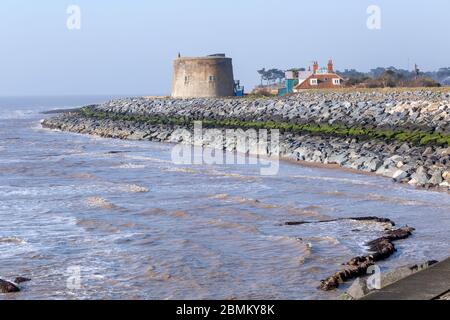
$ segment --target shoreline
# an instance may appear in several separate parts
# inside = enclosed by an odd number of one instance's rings
[[[335,164],[330,164],[318,163],[303,161],[299,161],[281,156],[280,161],[286,162],[291,164],[298,165],[308,168],[315,168],[319,169],[332,170],[330,171],[336,170],[342,172],[354,174],[363,176],[383,178],[392,180],[393,183],[397,183],[395,180],[385,177],[379,175],[374,172],[368,172],[350,168],[346,168]],[[418,186],[414,186],[400,183],[399,184],[412,190],[418,190],[436,192],[441,193],[450,194],[450,190],[446,190],[442,188],[436,187],[432,187],[426,188]]]
[[[279,160],[290,164],[299,165],[308,168],[314,168],[332,170],[338,170],[344,172],[360,175],[375,177],[380,177],[375,173],[371,172],[367,172],[355,169],[342,167],[337,164],[328,164],[316,162],[311,162],[300,160],[295,160],[291,158],[284,156],[280,156]],[[73,109],[64,109],[52,110],[41,112],[43,114],[62,114],[72,112],[76,112],[82,109],[80,108]],[[43,129],[55,131],[60,132],[69,132],[59,129],[54,129],[43,126],[42,124],[46,119],[39,120],[39,124]],[[116,139],[93,134],[87,134],[108,139]],[[175,142],[160,142],[165,144],[175,145]],[[70,132],[75,134],[86,135],[82,133]],[[161,99],[166,97],[150,97]],[[441,192],[442,190],[437,189],[436,191]],[[149,142],[155,142],[153,141],[149,140]],[[263,157],[260,154],[259,157]],[[145,141],[144,139],[140,141]]]
[[[405,171],[401,170],[392,158],[398,157],[394,155],[376,160],[369,157],[369,164],[365,167],[358,169],[354,167],[355,163],[351,162],[347,165],[340,165],[336,163],[325,162],[319,159],[315,159],[311,157],[301,158],[296,148],[290,148],[289,152],[285,152],[280,155],[280,160],[293,164],[301,165],[305,167],[318,168],[333,170],[338,170],[360,175],[383,177],[387,178],[397,183],[407,184],[420,190],[429,190],[450,193],[449,180],[450,176],[446,175],[447,181],[442,178],[437,181],[441,184],[430,184],[429,180],[434,178],[423,171],[427,170],[422,168],[423,180],[423,184],[411,183],[411,180],[406,180],[396,179],[395,175],[404,175]],[[86,123],[79,128],[72,129],[64,128],[66,119],[61,122],[46,119],[41,124],[44,128],[81,134],[88,134],[100,137],[136,141],[149,141],[175,144],[181,142],[173,140],[172,134],[181,128],[171,129],[158,127],[154,128],[153,137],[148,138],[139,137],[139,133],[133,132],[133,133],[120,129],[112,129],[95,122],[90,124]],[[309,141],[312,149],[310,155],[314,156],[314,146],[320,145],[322,142],[321,138],[315,142]],[[224,146],[217,147],[217,145],[203,145],[206,147],[223,150]],[[372,167],[368,167],[372,161],[377,161],[379,168]],[[189,142],[183,141],[180,143],[193,145]],[[62,114],[63,118],[67,114]],[[384,174],[379,173],[384,170]],[[309,140],[310,136],[305,138]],[[413,177],[416,173],[411,174]],[[89,129],[92,124],[94,126]],[[359,161],[357,156],[356,161]]]
[[[380,177],[376,173],[363,171],[350,168],[346,168],[338,165],[339,164],[328,164],[316,162],[311,162],[299,160],[295,160],[291,158],[284,156],[280,156],[279,160],[283,162],[295,165],[299,165],[308,168],[314,168],[330,170],[337,170],[343,172],[367,176],[376,177]],[[88,134],[66,131],[60,129],[56,129],[42,126],[42,122],[47,119],[40,119],[39,123],[42,129],[62,133],[67,132],[72,134],[83,135],[87,135],[107,139],[111,139],[115,140],[118,138],[107,137],[95,134]],[[176,142],[163,141],[141,140],[137,141],[144,141],[162,143],[170,145],[176,145]],[[118,140],[136,141],[137,140],[123,139]],[[234,151],[238,154],[242,156],[246,156],[244,154]],[[257,156],[252,154],[248,156]],[[258,155],[259,157],[263,157],[262,155]]]
[[[133,98],[113,100],[100,105],[91,105],[79,109],[57,112],[56,116],[42,121],[41,125],[48,128],[112,138],[188,144],[197,144],[192,139],[193,123],[199,120],[202,124],[202,146],[230,151],[242,150],[236,141],[218,140],[215,130],[241,130],[249,143],[258,144],[258,137],[249,136],[247,132],[258,132],[262,129],[267,131],[267,142],[272,141],[272,130],[279,135],[279,155],[282,160],[304,165],[344,170],[353,173],[383,176],[397,182],[421,188],[450,192],[450,93],[419,90],[415,91],[359,92],[309,92],[278,99],[207,99]],[[263,154],[270,157],[272,150],[268,146]]]
[[[323,169],[333,171],[337,171],[359,175],[364,176],[384,178],[390,179],[379,175],[374,172],[367,172],[355,169],[343,167],[336,164],[328,164],[316,162],[300,161],[284,156],[280,156],[280,161],[290,164],[294,165],[298,165],[307,168],[312,168]],[[412,190],[420,190],[427,191],[450,194],[450,190],[447,191],[441,188],[436,187],[426,188],[415,186],[410,186],[403,184],[403,186],[411,189]],[[87,134],[82,133],[67,131],[41,126],[43,130],[48,130],[58,132],[66,132],[74,134],[85,135]],[[175,145],[177,143],[166,141],[157,141],[147,140],[150,142],[162,143],[171,145]],[[88,135],[106,139],[116,139],[118,138],[107,137],[99,135],[93,134],[88,134]],[[137,140],[121,139],[120,140],[136,141]],[[40,122],[45,121],[45,119],[41,119]],[[138,140],[141,141],[148,141],[146,140]],[[259,157],[263,157],[260,154]]]
[[[78,107],[78,108],[59,109],[57,109],[42,111],[41,114],[50,115],[55,114],[59,114],[73,112],[78,112],[82,109]]]

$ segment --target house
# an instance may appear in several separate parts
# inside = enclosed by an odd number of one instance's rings
[[[299,83],[300,82],[304,80],[311,75],[312,75],[312,71],[301,71],[294,69],[285,72],[285,82],[284,86],[278,89],[278,96],[282,96],[288,94],[294,93],[294,89]]]
[[[298,71],[294,70],[289,70],[285,72],[285,83],[283,87],[279,88],[278,87],[278,91],[277,96],[281,96],[292,93],[294,88],[298,83]]]
[[[334,72],[333,64],[332,60],[329,60],[327,68],[319,69],[318,62],[314,62],[312,71],[306,71],[301,74],[299,72],[299,83],[295,86],[293,91],[296,92],[303,90],[312,89],[328,89],[339,88],[343,87],[344,79],[340,76]]]

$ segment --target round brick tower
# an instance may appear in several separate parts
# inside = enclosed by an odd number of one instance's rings
[[[234,77],[233,72],[232,59],[226,57],[223,53],[204,57],[179,57],[174,60],[173,72],[172,97],[177,98],[212,97],[225,97],[234,95]]]

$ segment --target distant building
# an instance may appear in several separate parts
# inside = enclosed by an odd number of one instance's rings
[[[294,70],[289,70],[285,72],[285,85],[282,87],[278,89],[278,96],[282,96],[288,94],[293,93],[294,88],[299,82],[298,78],[299,76],[300,71]]]
[[[333,64],[332,60],[329,60],[327,68],[319,69],[318,62],[314,62],[313,66],[312,71],[307,71],[298,76],[299,82],[292,91],[296,92],[303,90],[312,89],[329,89],[338,88],[342,87],[344,83],[344,79],[340,76],[334,72]]]
[[[174,61],[173,72],[172,97],[178,98],[213,97],[244,96],[244,88],[240,86],[239,82],[234,80],[232,59],[225,56],[225,54],[216,54],[204,57],[183,57],[179,54]]]

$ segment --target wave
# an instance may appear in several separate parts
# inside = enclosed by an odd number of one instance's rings
[[[305,241],[314,242],[326,242],[335,245],[339,245],[340,243],[341,242],[337,239],[333,237],[329,236],[318,236],[314,237],[304,238]]]
[[[173,162],[169,160],[166,160],[158,158],[146,156],[127,155],[126,155],[123,157],[135,160],[139,160],[153,162],[160,163],[173,164]]]
[[[209,170],[211,171],[207,171],[206,173],[211,175],[224,177],[229,178],[240,179],[250,181],[256,180],[260,180],[260,177],[253,176],[249,176],[236,173],[224,172],[216,170]],[[201,171],[204,172],[206,171]]]
[[[316,208],[316,206],[308,206],[303,208],[299,208],[294,206],[288,205],[290,206],[285,206],[283,207],[290,215],[299,216],[309,217],[314,218],[320,220],[324,220],[331,219],[332,217],[328,215],[319,212],[323,210],[322,208]]]
[[[67,177],[71,178],[78,179],[83,179],[92,180],[97,179],[97,177],[89,173],[73,173],[75,174],[71,174]]]
[[[170,274],[159,272],[155,270],[156,268],[152,266],[150,266],[145,273],[145,276],[151,280],[162,281],[167,281],[171,279],[172,277]]]
[[[256,233],[259,232],[257,228],[253,226],[249,226],[233,222],[223,221],[225,220],[219,219],[211,219],[207,221],[208,224],[216,227],[223,228],[237,229],[248,232],[252,233]]]
[[[29,117],[32,115],[36,114],[36,111],[34,110],[10,110],[12,111],[4,112],[0,113],[0,120],[4,120],[21,119]]]
[[[109,202],[103,198],[101,197],[89,197],[84,200],[85,204],[89,206],[89,207],[105,209],[116,209],[119,208],[115,205]]]
[[[20,245],[28,243],[24,240],[20,238],[14,237],[0,237],[0,243],[9,244],[15,244]]]
[[[356,185],[364,185],[368,186],[383,187],[379,185],[379,184],[371,182],[354,179],[347,178],[327,177],[317,176],[300,175],[296,175],[291,177],[294,178],[309,180],[319,180],[324,181],[339,182],[348,183]]]
[[[202,171],[189,168],[181,168],[175,167],[171,167],[164,170],[164,171],[168,172],[172,172],[189,173],[195,174],[202,173],[200,172]]]
[[[126,192],[135,193],[145,193],[149,192],[149,189],[145,187],[134,184],[122,184],[124,185],[120,185],[119,189],[122,191]]]
[[[215,194],[217,195],[212,195],[207,198],[212,199],[227,201],[236,203],[241,204],[247,204],[257,208],[268,209],[272,209],[277,208],[280,206],[274,204],[264,203],[259,200],[250,198],[247,198],[239,196],[233,196],[226,194]]]
[[[263,236],[263,238],[295,246],[299,250],[300,256],[296,257],[297,258],[299,263],[301,264],[305,264],[307,259],[308,259],[312,256],[313,252],[313,245],[309,242],[308,242],[303,239],[296,237],[288,236],[266,235],[267,236]]]
[[[89,231],[90,230],[98,230],[106,232],[115,233],[119,232],[120,230],[116,227],[109,223],[100,220],[94,219],[81,219],[77,221],[76,225],[85,229]]]
[[[112,167],[114,169],[143,169],[147,167],[146,165],[137,164],[131,163],[127,163]]]
[[[166,213],[166,211],[160,208],[151,208],[147,209],[137,213],[139,215],[143,216],[147,216],[160,215]]]

